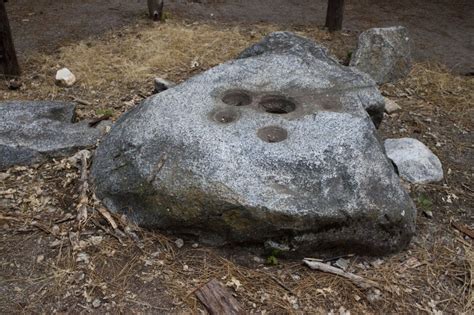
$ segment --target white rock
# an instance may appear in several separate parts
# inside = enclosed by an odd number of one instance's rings
[[[82,253],[78,253],[76,260],[76,262],[84,262],[86,264],[90,263],[89,262],[89,255],[86,253],[80,252]]]
[[[76,78],[74,74],[67,68],[63,68],[59,70],[58,70],[55,78],[58,85],[69,87],[73,85],[76,81]]]
[[[380,290],[376,289],[373,289],[369,291],[367,295],[367,298],[369,302],[373,303],[381,300],[382,296],[382,292]]]
[[[96,308],[100,307],[101,303],[102,302],[98,299],[96,299],[92,302],[92,306],[95,308]]]
[[[409,182],[419,184],[423,184],[440,181],[443,179],[443,172],[442,165],[438,157],[428,148],[418,140],[410,138],[401,138],[399,139],[387,139],[384,144],[387,156],[397,166],[400,177]]]
[[[177,247],[178,248],[182,248],[184,245],[184,241],[180,238],[179,238],[175,240],[175,244]]]
[[[423,213],[427,218],[432,219],[433,217],[433,215],[432,211],[428,210],[424,210]]]
[[[390,99],[386,98],[384,98],[385,102],[385,112],[389,114],[391,114],[397,112],[401,110],[401,107],[394,101]]]

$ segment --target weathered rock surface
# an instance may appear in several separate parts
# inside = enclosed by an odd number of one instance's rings
[[[87,122],[73,123],[75,108],[74,104],[58,102],[40,101],[9,101],[0,103],[0,169],[4,169],[14,165],[25,165],[35,163],[50,157],[63,156],[70,154],[79,149],[93,146],[105,132],[103,125],[95,128],[90,128]]]
[[[372,28],[362,33],[359,37],[357,49],[353,54],[349,65],[355,67],[368,74],[379,84],[395,81],[404,77],[409,73],[412,63],[410,39],[407,29],[398,25],[397,27],[379,28]]]
[[[281,55],[297,56],[309,68],[325,70],[325,75],[328,75],[327,80],[335,80],[347,89],[351,89],[352,83],[354,89],[364,92],[353,96],[360,99],[360,103],[366,109],[377,128],[383,119],[384,105],[384,100],[379,94],[376,84],[369,76],[355,68],[345,67],[329,55],[327,49],[306,38],[294,34],[290,32],[274,32],[267,36],[261,41],[244,50],[237,58],[241,59],[263,55],[272,55],[276,54]],[[304,65],[300,70],[304,71]],[[351,79],[358,82],[350,82]],[[311,75],[309,72],[305,75]]]
[[[409,138],[401,138],[399,139],[387,139],[384,144],[387,156],[390,158],[397,167],[400,177],[407,181],[412,183],[423,184],[440,181],[443,179],[443,172],[442,165],[438,157],[427,147],[421,142],[415,139]]]
[[[202,242],[225,243],[255,242],[262,244],[266,241],[287,244],[294,250],[301,252],[355,252],[367,254],[387,253],[406,247],[414,231],[415,208],[407,193],[400,187],[400,181],[377,139],[375,127],[364,109],[383,104],[383,99],[367,77],[337,64],[324,55],[302,49],[274,51],[230,61],[209,70],[181,84],[151,97],[119,119],[97,150],[91,173],[97,195],[110,210],[127,214],[143,226],[199,236]]]

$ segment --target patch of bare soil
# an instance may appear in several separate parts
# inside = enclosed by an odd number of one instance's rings
[[[434,61],[441,62],[458,74],[474,73],[474,42],[471,37],[474,32],[474,2],[470,0],[439,0],[435,1],[387,0],[346,0],[344,30],[357,33],[372,27],[381,27],[399,25],[407,26],[412,36],[414,45],[414,55],[418,61]],[[80,1],[68,0],[57,1],[53,0],[16,0],[6,3],[18,52],[22,59],[27,59],[33,51],[51,51],[65,44],[126,26],[135,24],[138,18],[147,18],[146,0],[84,0]],[[243,26],[261,23],[270,23],[281,27],[294,26],[316,27],[324,25],[327,0],[301,0],[295,1],[277,0],[165,0],[166,16],[185,18],[191,21]]]
[[[226,285],[249,313],[325,314],[394,313],[473,313],[474,255],[473,240],[460,230],[474,227],[473,132],[474,78],[455,75],[442,66],[431,64],[417,64],[407,79],[381,87],[384,95],[398,102],[402,108],[401,112],[385,117],[380,132],[383,137],[415,137],[427,144],[442,160],[446,178],[442,183],[408,187],[419,209],[416,235],[406,251],[385,258],[349,257],[348,271],[377,282],[379,288],[361,289],[348,280],[329,274],[310,270],[298,260],[267,256],[251,248],[210,248],[185,238],[183,247],[177,246],[176,238],[161,231],[145,231],[117,216],[109,217],[89,190],[84,190],[81,174],[87,169],[78,158],[58,159],[29,167],[13,167],[0,174],[0,313],[106,313],[197,313],[204,310],[193,292],[214,277]],[[24,65],[23,86],[17,91],[8,90],[4,84],[0,85],[0,99],[35,99],[80,100],[78,118],[97,117],[108,111],[116,118],[151,93],[153,76],[161,76],[179,82],[214,65],[227,60],[277,26],[264,24],[252,28],[185,22],[172,19],[158,26],[146,22],[62,48],[56,53],[35,55]],[[355,35],[349,32],[332,34],[316,28],[299,27],[290,29],[326,44],[341,62],[354,47]],[[79,79],[71,89],[54,86],[54,72],[62,66],[68,66]]]

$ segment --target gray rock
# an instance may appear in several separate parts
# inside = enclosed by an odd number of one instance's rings
[[[440,181],[443,179],[443,172],[442,165],[438,157],[428,148],[418,140],[410,138],[402,138],[398,139],[387,139],[384,144],[387,156],[390,158],[397,167],[400,177],[405,180],[412,183],[423,184]]]
[[[399,26],[398,27],[378,28],[372,28],[362,33],[359,37],[357,49],[352,55],[350,66],[354,66],[362,71],[367,73],[379,84],[395,81],[404,77],[409,73],[412,63],[410,42],[410,38],[406,28]]]
[[[24,101],[0,102],[0,169],[4,169],[14,165],[26,165],[38,162],[50,157],[64,156],[72,153],[79,149],[94,146],[104,133],[103,124],[94,128],[90,128],[87,122],[73,123],[75,108],[75,104],[58,102]]]
[[[387,98],[384,98],[385,102],[385,112],[388,114],[396,113],[402,109],[399,105],[399,104],[392,100]]]
[[[310,54],[266,53],[231,61],[209,70],[173,88],[152,96],[120,118],[97,149],[91,173],[97,195],[111,211],[128,214],[139,225],[199,236],[201,242],[218,244],[251,242],[261,244],[268,240],[289,245],[294,252],[355,252],[367,254],[389,253],[406,247],[414,231],[415,207],[401,185],[377,138],[376,130],[364,107],[384,101],[367,76],[350,71],[327,59],[318,59]]]
[[[302,62],[309,67],[313,67],[316,69],[321,69],[321,63],[325,64],[325,67],[332,69],[330,71],[326,70],[325,73],[329,75],[327,79],[330,79],[330,75],[334,75],[339,84],[346,80],[354,79],[360,83],[354,84],[359,87],[366,86],[367,90],[371,90],[371,94],[372,101],[361,100],[361,104],[368,112],[377,128],[383,119],[384,105],[383,98],[378,96],[376,90],[376,83],[366,74],[357,70],[356,68],[352,68],[341,65],[338,61],[329,55],[327,49],[306,38],[294,34],[290,32],[274,32],[265,37],[264,39],[244,50],[236,59],[241,59],[263,55],[284,55],[297,56],[301,58]]]

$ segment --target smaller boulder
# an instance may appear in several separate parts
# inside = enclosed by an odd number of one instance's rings
[[[384,144],[387,156],[391,159],[398,169],[398,172],[401,178],[411,183],[419,184],[423,184],[440,181],[443,179],[443,172],[442,165],[438,157],[427,147],[421,142],[415,139],[409,138],[401,138],[399,139],[389,139],[385,140]]]
[[[75,104],[62,102],[40,101],[9,101],[0,103],[0,171],[15,165],[28,165],[40,162],[53,157],[67,156],[79,150],[95,146],[100,139],[107,131],[105,127],[111,123],[104,121],[94,127],[90,126],[88,121],[75,122]]]
[[[76,78],[74,74],[67,68],[63,68],[59,70],[58,70],[55,77],[56,83],[57,85],[67,87],[73,86],[76,81]]]
[[[398,27],[378,28],[372,28],[362,33],[359,37],[358,43],[356,51],[352,55],[350,65],[368,74],[379,84],[395,81],[405,77],[409,72],[411,68],[412,62],[409,32],[405,27],[397,26]]]
[[[391,114],[399,111],[402,109],[399,104],[392,100],[387,98],[384,98],[385,102],[385,111],[387,114]]]

